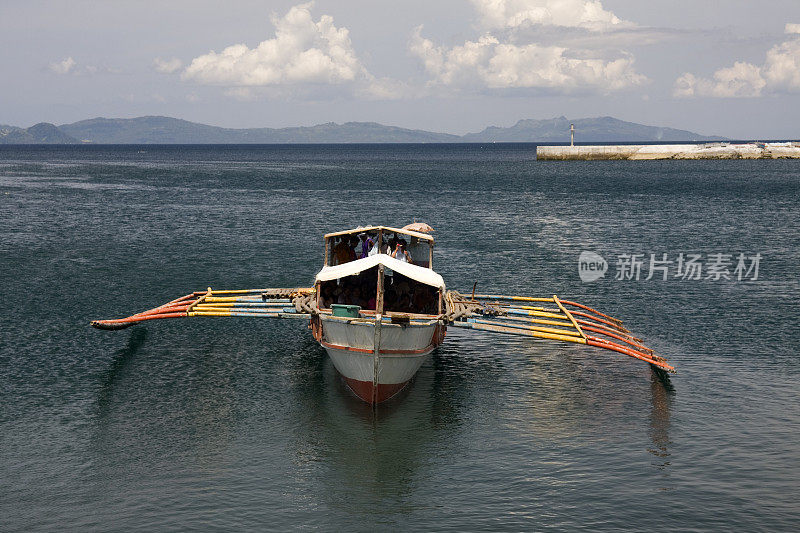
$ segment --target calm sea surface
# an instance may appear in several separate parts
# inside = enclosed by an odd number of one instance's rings
[[[178,530],[503,530],[586,529],[787,531],[800,529],[800,161],[535,162],[533,145],[0,147],[0,531],[82,530],[169,531]],[[436,227],[436,267],[453,289],[547,296],[554,294],[588,304],[620,318],[679,369],[668,387],[652,375],[648,365],[611,352],[454,329],[428,360],[406,394],[374,410],[352,397],[302,322],[253,319],[190,319],[156,322],[116,333],[93,330],[89,320],[124,316],[208,286],[219,288],[285,287],[310,284],[322,261],[322,233],[369,223],[401,226],[417,218]],[[706,267],[713,254],[730,254],[734,273],[738,254],[761,255],[758,280],[687,280],[659,274],[647,281],[650,253],[671,260],[697,253]],[[580,252],[596,251],[610,264],[604,279],[584,284],[577,273]],[[622,254],[643,254],[641,279],[615,280],[616,264]]]

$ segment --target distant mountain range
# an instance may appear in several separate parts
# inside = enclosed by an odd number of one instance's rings
[[[604,117],[569,120],[564,117],[542,120],[525,119],[508,128],[491,126],[480,132],[462,136],[389,126],[368,122],[327,123],[309,127],[231,129],[206,125],[168,117],[148,116],[129,119],[96,118],[58,126],[47,123],[40,123],[28,128],[0,125],[0,144],[68,144],[83,143],[106,144],[266,144],[313,143],[430,143],[545,142],[549,143],[570,142],[569,124],[575,124],[577,142],[657,142],[722,140],[725,138],[705,136],[688,131],[643,125],[619,120],[612,117]]]
[[[491,126],[478,133],[465,134],[460,140],[467,142],[538,142],[557,143],[570,141],[570,125],[574,124],[576,142],[659,142],[723,140],[723,137],[711,137],[684,130],[650,126],[619,120],[612,117],[603,117],[569,120],[563,116],[557,118],[542,120],[527,119],[519,120],[514,126],[506,128]]]
[[[13,126],[0,125],[0,144],[72,144],[80,142],[75,138],[70,136],[54,125],[49,123],[39,123],[28,128],[21,128]]]

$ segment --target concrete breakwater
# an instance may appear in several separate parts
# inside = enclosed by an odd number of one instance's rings
[[[800,142],[785,142],[781,143],[750,143],[742,144],[720,143],[672,145],[615,145],[555,146],[537,146],[537,160],[649,160],[672,159],[767,159],[800,158]]]

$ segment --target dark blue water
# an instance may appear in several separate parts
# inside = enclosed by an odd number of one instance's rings
[[[530,530],[561,529],[796,530],[800,525],[800,396],[799,392],[800,161],[535,162],[533,145],[420,145],[416,146],[144,147],[0,147],[0,279],[3,297],[0,342],[0,531],[114,530],[118,531],[344,529]],[[89,320],[124,316],[209,285],[219,289],[308,285],[322,262],[322,233],[367,224],[403,225],[417,218],[437,228],[436,268],[453,289],[549,296],[555,293],[616,315],[679,369],[667,387],[647,365],[611,352],[458,330],[431,356],[406,394],[374,411],[351,396],[302,322],[255,319],[190,319],[157,322],[117,333],[92,330]],[[614,280],[619,254],[658,254],[762,254],[758,280],[644,280]],[[605,279],[581,283],[576,261],[583,250],[598,252],[610,262]]]

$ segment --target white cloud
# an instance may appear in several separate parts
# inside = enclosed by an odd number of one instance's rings
[[[76,67],[76,63],[72,57],[68,57],[59,62],[50,63],[49,68],[52,72],[59,74],[67,74],[71,72]]]
[[[676,82],[673,92],[674,97],[715,97],[722,98],[745,97],[758,97],[769,93],[792,92],[800,92],[800,24],[787,24],[785,31],[791,36],[789,40],[773,47],[766,54],[764,64],[760,66],[745,62],[735,62],[733,66],[717,70],[710,79],[696,76],[690,73],[684,73]]]
[[[86,65],[79,64],[70,56],[60,61],[51,63],[47,66],[50,71],[60,75],[91,76],[98,74],[116,74],[120,72],[119,70],[104,66]]]
[[[176,72],[181,69],[183,65],[182,61],[177,58],[165,59],[158,57],[153,60],[153,67],[157,72],[167,74],[171,74]]]
[[[540,90],[565,93],[616,91],[645,84],[649,79],[635,71],[633,55],[597,44],[597,38],[639,29],[635,24],[625,21],[605,9],[599,0],[471,0],[478,14],[478,25],[487,31],[480,37],[449,48],[440,46],[421,36],[421,26],[417,28],[410,41],[409,48],[412,54],[420,59],[431,78],[430,85],[498,90]],[[575,47],[563,41],[579,40],[593,35],[594,45]]]
[[[595,31],[603,31],[607,29],[633,26],[632,23],[622,20],[611,12],[604,9],[600,0],[471,0],[481,18],[481,22],[484,27],[491,29],[516,28],[533,25],[549,25],[589,29]]]
[[[422,60],[426,71],[432,76],[432,83],[450,86],[474,86],[492,89],[543,89],[561,92],[576,92],[590,90],[604,92],[619,90],[641,85],[648,81],[646,77],[637,73],[633,67],[634,59],[628,55],[607,59],[592,56],[583,50],[580,55],[563,47],[542,45],[534,43],[520,45],[502,42],[491,34],[449,49],[437,46],[431,41],[422,37],[420,26],[413,35],[410,45],[411,52]]]
[[[378,79],[367,71],[354,51],[347,28],[336,27],[331,16],[323,15],[315,22],[311,12],[313,2],[293,6],[283,17],[273,16],[271,21],[275,27],[275,36],[260,43],[252,49],[244,44],[231,45],[220,52],[213,52],[194,58],[182,74],[182,79],[203,84],[233,87],[296,87],[305,85],[344,86],[357,93],[375,98],[394,98],[399,96],[397,89],[398,84],[386,79]],[[244,93],[240,91],[229,93],[240,99]]]
[[[778,92],[800,92],[800,24],[787,25],[787,33],[793,35],[792,39],[774,47],[767,52],[765,63],[761,70],[763,76],[770,90]]]
[[[690,73],[686,73],[677,80],[674,91],[674,95],[680,97],[702,96],[723,97],[749,97],[760,96],[766,84],[761,74],[759,67],[745,62],[737,62],[731,67],[721,69],[715,72],[712,79],[697,78]]]

